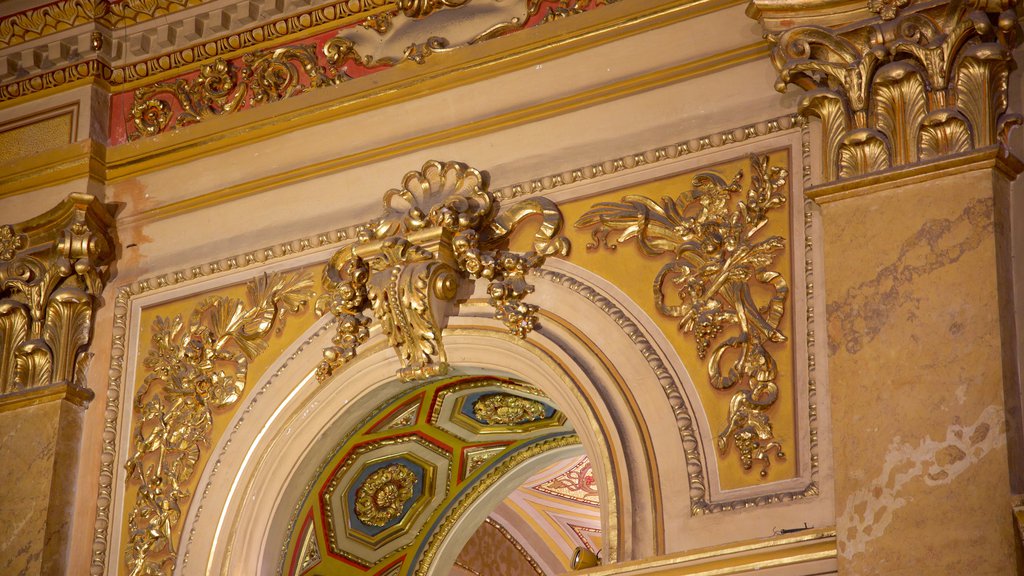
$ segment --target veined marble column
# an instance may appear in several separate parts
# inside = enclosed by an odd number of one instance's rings
[[[0,574],[65,574],[84,410],[93,395],[84,379],[94,313],[115,254],[114,221],[111,210],[92,196],[72,194],[54,209],[34,219],[12,225],[0,225],[0,463],[0,527]]]
[[[1017,382],[1008,373],[1016,363],[1011,342],[1005,342],[1001,324],[1012,319],[1007,295],[1000,288],[999,258],[1005,243],[1005,200],[1020,165],[1003,158],[997,148],[931,166],[929,171],[908,170],[859,182],[819,188],[813,192],[821,206],[825,262],[834,459],[836,470],[836,523],[841,574],[967,573],[992,576],[1018,573],[1017,540],[1011,506],[1013,497],[1010,448],[1020,440],[1007,438],[1020,397],[1012,394]]]
[[[829,345],[829,373],[836,490],[836,524],[840,574],[948,574],[999,575],[1024,573],[1019,527],[1015,526],[1014,509],[1024,491],[1024,454],[1009,232],[1010,185],[1023,166],[1007,149],[1009,131],[1022,117],[1008,107],[1008,84],[1021,34],[1016,3],[1007,0],[923,3],[834,0],[825,14],[820,3],[801,0],[755,0],[747,14],[761,21],[772,43],[780,91],[793,84],[803,89],[799,112],[816,120],[816,155],[820,161],[807,194],[820,205]]]

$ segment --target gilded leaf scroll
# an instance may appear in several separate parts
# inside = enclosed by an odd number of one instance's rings
[[[760,476],[767,476],[771,457],[784,458],[782,444],[774,438],[769,411],[778,398],[778,368],[773,354],[787,339],[780,328],[789,291],[786,280],[771,267],[785,250],[785,238],[763,234],[769,213],[787,203],[783,192],[788,174],[784,168],[769,165],[768,156],[751,157],[751,186],[744,195],[741,185],[742,170],[729,183],[715,173],[701,173],[692,180],[693,189],[676,198],[664,197],[660,202],[638,195],[625,196],[621,203],[598,203],[574,224],[581,228],[593,227],[594,242],[588,249],[610,248],[632,239],[646,256],[672,256],[653,280],[656,309],[666,316],[677,319],[680,331],[692,335],[698,357],[705,359],[709,385],[718,390],[736,390],[731,397],[726,421],[716,441],[723,456],[733,444],[745,469],[750,469],[755,461],[761,464]],[[619,234],[609,244],[609,234]]]
[[[333,345],[326,349],[317,373],[322,381],[355,356],[357,347],[369,338],[370,318],[365,313],[370,309],[402,363],[398,376],[404,381],[446,374],[449,367],[441,336],[459,289],[481,278],[489,281],[487,292],[496,317],[513,334],[523,338],[536,327],[536,306],[523,301],[534,288],[524,279],[529,270],[540,267],[548,256],[568,254],[569,241],[559,234],[563,219],[557,207],[547,199],[537,198],[522,202],[502,212],[482,173],[461,163],[428,161],[421,170],[407,173],[401,189],[392,189],[383,196],[385,215],[360,230],[358,240],[334,254],[324,271],[324,284],[328,291],[317,300],[316,309],[320,316],[329,312],[338,319]],[[542,222],[534,238],[533,250],[523,254],[502,249],[510,233],[523,219],[537,214]]]
[[[312,296],[312,280],[294,275],[264,275],[247,285],[247,301],[229,297],[212,296],[197,304],[188,319],[158,317],[153,324],[152,346],[143,366],[149,371],[135,397],[136,421],[133,434],[134,451],[125,463],[129,483],[137,482],[136,499],[128,520],[129,542],[124,559],[129,576],[170,574],[176,558],[175,538],[179,531],[179,520],[191,497],[188,486],[198,467],[202,446],[208,445],[215,418],[219,412],[237,403],[245,387],[249,363],[265,349],[270,332],[282,326],[284,314],[299,312]]]

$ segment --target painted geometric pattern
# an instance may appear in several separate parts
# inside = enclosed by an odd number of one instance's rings
[[[566,420],[536,388],[504,378],[461,376],[436,380],[387,401],[350,433],[329,459],[322,463],[317,476],[296,511],[283,559],[282,572],[292,576],[308,573],[340,575],[352,574],[377,576],[414,573],[430,536],[452,515],[457,503],[506,459],[556,438],[576,437]]]

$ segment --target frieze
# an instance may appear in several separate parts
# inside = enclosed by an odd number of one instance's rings
[[[13,56],[0,64],[8,67],[0,91],[0,102],[63,86],[88,78],[102,80],[115,91],[140,87],[151,78],[177,73],[169,82],[195,75],[197,66],[208,65],[218,58],[228,62],[241,59],[241,54],[278,48],[282,41],[323,47],[319,40],[333,23],[333,36],[341,32],[365,29],[384,35],[392,32],[395,20],[427,18],[440,9],[463,8],[470,0],[437,2],[369,0],[328,2],[251,25],[252,19],[242,17],[249,9],[221,10],[218,30],[226,28],[229,32],[216,38],[196,23],[206,19],[205,13],[198,13],[192,20],[177,22],[208,0],[146,0],[110,3],[106,0],[62,0],[0,19],[0,49]],[[368,72],[390,67],[401,61],[421,63],[432,54],[515,32],[536,25],[594,9],[610,0],[522,0],[522,4],[510,5],[516,15],[506,15],[481,23],[471,36],[454,41],[426,34],[403,45],[404,55],[399,58],[374,58]],[[59,41],[68,58],[51,60],[47,46],[33,46],[17,53],[19,44],[74,27],[82,32]],[[111,32],[181,12],[172,23],[182,31],[176,36],[190,41],[185,45],[162,32],[169,27],[133,31],[129,36]],[[127,109],[137,104],[129,98],[115,98],[115,103]],[[112,117],[131,121],[131,113],[114,112]],[[350,59],[349,65],[358,66],[358,60]],[[123,65],[126,53],[130,63]],[[159,48],[141,50],[154,45]]]

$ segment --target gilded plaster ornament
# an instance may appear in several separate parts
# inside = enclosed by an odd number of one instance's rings
[[[894,19],[898,10],[907,6],[911,0],[868,0],[867,6],[870,11],[879,15],[882,20],[886,21]]]
[[[481,397],[473,403],[473,411],[476,417],[487,424],[506,425],[515,425],[525,423],[543,418],[545,414],[545,409],[543,404],[537,401],[509,394],[489,394]]]
[[[11,225],[0,226],[0,260],[7,261],[12,260],[19,250],[24,247],[24,239],[23,235],[15,234]]]
[[[89,356],[86,349],[91,337],[93,315],[115,257],[114,220],[109,208],[90,195],[72,194],[49,212],[20,224],[0,226],[0,394],[15,392],[56,384],[66,384],[91,396],[87,391],[84,375]]]
[[[743,467],[750,470],[755,460],[761,464],[760,476],[767,476],[771,456],[784,457],[781,443],[774,438],[768,412],[778,399],[777,366],[772,352],[788,340],[780,326],[789,290],[786,280],[770,267],[785,250],[785,238],[759,234],[768,222],[768,212],[785,205],[786,169],[770,165],[768,156],[751,157],[751,185],[745,195],[741,190],[742,170],[728,183],[715,173],[699,173],[693,180],[694,189],[675,198],[663,197],[660,203],[643,196],[626,196],[621,203],[598,203],[575,223],[578,228],[593,227],[594,243],[588,245],[588,249],[615,248],[617,243],[635,240],[642,253],[649,256],[672,255],[674,260],[664,265],[652,283],[657,310],[679,321],[679,330],[692,335],[698,356],[706,360],[709,383],[717,390],[729,390],[740,385],[731,398],[726,422],[716,441],[723,456],[731,444],[736,447]],[[609,244],[608,235],[614,232],[620,234]]]
[[[135,395],[136,415],[133,436],[133,452],[125,463],[128,485],[137,485],[135,502],[128,519],[129,542],[124,556],[125,567],[131,576],[169,574],[175,562],[179,520],[191,497],[188,486],[199,466],[202,446],[209,444],[211,432],[218,414],[237,403],[245,388],[249,363],[265,349],[272,330],[282,327],[284,314],[299,312],[312,296],[312,280],[294,275],[262,275],[247,285],[247,300],[212,295],[196,305],[188,319],[158,317],[153,324],[152,346],[142,365],[149,371]]]
[[[383,526],[393,520],[402,516],[405,503],[412,498],[417,476],[408,468],[400,464],[392,464],[369,475],[357,490],[355,505],[355,513],[358,519],[365,524],[378,527]]]
[[[854,29],[835,29],[818,26],[799,26],[772,38],[775,42],[772,59],[780,75],[775,87],[782,92],[793,83],[807,91],[800,104],[800,114],[819,118],[822,124],[823,174],[825,181],[855,177],[1007,142],[1008,129],[1021,122],[1021,116],[1007,112],[1008,82],[1013,50],[1018,44],[1020,31],[1015,3],[1003,2],[969,2],[905,12],[888,20],[886,7],[899,5],[882,1],[882,20]]]
[[[322,381],[355,356],[358,346],[368,338],[371,319],[365,314],[370,309],[403,364],[397,375],[403,382],[448,373],[447,359],[442,342],[442,331],[458,292],[480,278],[488,279],[489,302],[495,309],[495,317],[513,334],[523,338],[536,327],[536,306],[522,301],[534,288],[524,279],[528,271],[540,267],[548,256],[568,254],[569,241],[558,233],[562,224],[561,213],[551,201],[543,198],[530,199],[502,212],[481,173],[461,163],[429,161],[418,171],[406,173],[402,188],[389,190],[383,197],[385,215],[360,229],[357,241],[336,252],[324,270],[326,293],[317,300],[316,309],[320,316],[329,312],[337,318],[337,332],[316,373]],[[525,218],[535,215],[541,216],[541,225],[534,238],[533,251],[522,254],[502,249],[511,231]]]

